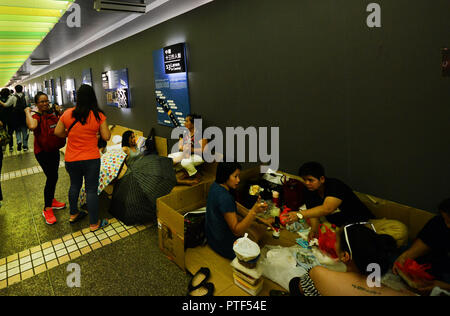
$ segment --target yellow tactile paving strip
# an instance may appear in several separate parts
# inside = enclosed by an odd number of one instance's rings
[[[0,290],[17,283],[23,281],[36,275],[68,262],[116,241],[127,237],[140,231],[144,230],[149,227],[144,225],[134,226],[127,226],[113,217],[108,226],[93,233],[87,228],[52,241],[47,242],[37,246],[12,255],[4,258],[0,259]]]

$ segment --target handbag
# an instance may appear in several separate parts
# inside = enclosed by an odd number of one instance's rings
[[[284,175],[281,179],[282,186],[283,192],[283,199],[286,206],[296,212],[304,203],[304,186],[302,182],[298,180],[294,179],[289,179]]]
[[[3,126],[1,126],[0,129],[0,146],[5,146],[10,143],[11,137]]]
[[[184,215],[184,242],[185,250],[188,248],[193,248],[204,245],[206,242],[205,224],[205,220],[206,210],[197,210],[199,211],[190,212]]]

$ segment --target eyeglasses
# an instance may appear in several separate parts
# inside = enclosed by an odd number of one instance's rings
[[[359,223],[354,223],[344,226],[344,231],[345,237],[347,244],[348,247],[350,252],[350,257],[352,260],[352,252],[350,244],[348,237],[347,230],[347,228],[356,225],[366,225],[370,224],[375,233],[376,233],[376,230],[373,224],[369,222],[357,222]]]
[[[44,101],[40,101],[37,103],[49,103],[49,100],[42,100]]]

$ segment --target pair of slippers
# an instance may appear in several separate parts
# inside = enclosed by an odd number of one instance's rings
[[[77,216],[73,220],[69,220],[70,224],[72,224],[76,223],[80,221],[88,215],[88,213],[83,211],[80,211]]]
[[[70,224],[72,224],[76,223],[80,221],[88,215],[88,213],[83,211],[80,211],[75,219],[71,220],[69,220]],[[94,230],[91,229],[91,232],[94,232],[109,225],[109,221],[105,219],[102,219],[100,222],[99,226]]]
[[[188,286],[188,292],[187,296],[213,296],[214,290],[214,286],[211,282],[207,282],[210,276],[210,271],[207,267],[202,267],[192,278]]]

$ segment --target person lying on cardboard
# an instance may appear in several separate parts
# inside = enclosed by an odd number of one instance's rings
[[[390,270],[390,256],[391,252],[396,250],[396,242],[391,236],[377,234],[374,230],[374,226],[369,222],[358,223],[345,225],[337,232],[335,249],[340,261],[346,265],[346,272],[340,272],[334,271],[322,266],[316,266],[311,268],[302,276],[291,279],[289,286],[289,291],[291,296],[404,296],[415,295],[407,290],[398,291],[384,286],[381,282],[381,277]]]
[[[304,180],[306,189],[305,194],[305,202],[307,210],[296,212],[291,212],[287,214],[289,223],[299,220],[300,217],[304,219],[310,219],[311,226],[310,239],[317,238],[319,230],[319,218],[323,216],[332,224],[339,226],[349,223],[364,222],[375,217],[366,206],[363,202],[361,202],[350,187],[340,180],[326,177],[323,166],[317,162],[307,162],[300,167],[299,171],[299,175]]]
[[[215,252],[224,257],[232,260],[235,256],[233,249],[233,245],[235,241],[250,229],[258,213],[263,213],[267,208],[267,203],[261,203],[260,197],[244,218],[240,219],[237,212],[237,205],[232,193],[237,187],[240,181],[241,164],[234,162],[220,162],[217,167],[216,175],[216,179],[210,187],[207,200],[205,224],[205,228],[207,243]],[[252,239],[256,239],[250,230],[249,234]],[[257,240],[252,241],[259,242]]]
[[[194,120],[201,120],[201,116],[196,114],[189,114],[185,120],[185,126],[189,132],[188,132],[179,139],[178,147],[180,152],[169,154],[168,157],[173,159],[174,165],[183,167],[178,169],[183,169],[189,178],[197,183],[199,182],[200,176],[196,167],[203,163],[202,155],[206,145],[207,145],[207,140],[203,138],[199,139],[202,132],[196,129],[194,125]],[[177,177],[178,180],[182,180],[186,178],[186,174],[184,177]]]
[[[439,203],[438,209],[440,214],[430,219],[419,233],[417,238],[409,249],[404,252],[396,259],[396,263],[399,263],[402,267],[406,259],[412,259],[421,264],[427,263],[431,263],[431,267],[430,274],[436,278],[436,280],[419,285],[418,291],[422,294],[429,294],[434,287],[438,287],[446,291],[450,291],[450,197]],[[398,265],[394,263],[393,271],[396,275],[399,273]]]

